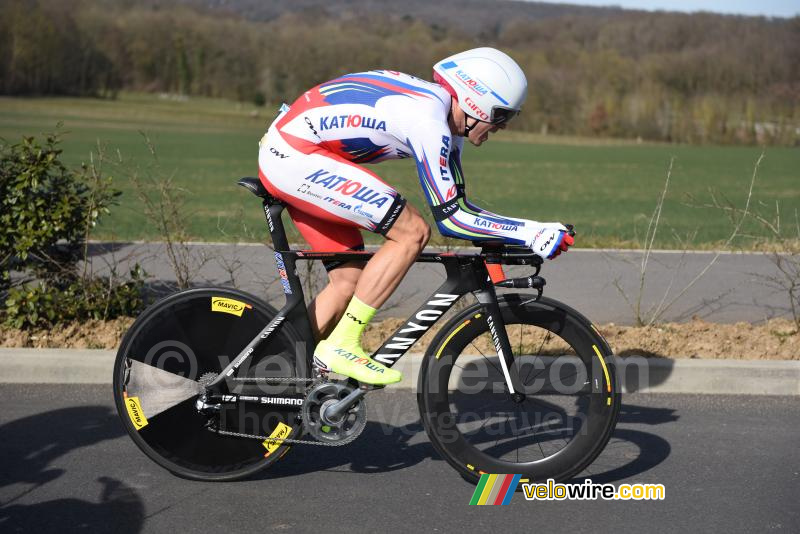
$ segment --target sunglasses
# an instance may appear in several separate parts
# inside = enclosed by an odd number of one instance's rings
[[[506,123],[519,114],[520,110],[516,110],[498,107],[494,107],[492,110],[491,118],[489,122],[493,125],[500,125]]]

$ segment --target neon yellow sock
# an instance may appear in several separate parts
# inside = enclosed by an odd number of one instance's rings
[[[360,339],[366,327],[376,313],[376,309],[364,303],[354,296],[350,302],[343,316],[327,340],[332,343],[348,347],[354,345],[360,346]]]
[[[376,313],[376,309],[353,297],[346,310],[344,315],[328,338],[319,342],[314,352],[315,359],[322,368],[353,378],[362,383],[378,385],[384,385],[398,382],[402,379],[402,375],[399,371],[389,368],[367,356],[360,344],[361,336],[367,325]]]

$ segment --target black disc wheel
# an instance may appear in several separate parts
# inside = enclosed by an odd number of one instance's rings
[[[134,323],[123,339],[115,361],[113,386],[116,405],[124,426],[134,441],[147,456],[176,475],[197,480],[231,480],[247,476],[270,465],[287,452],[288,446],[274,438],[294,438],[300,433],[299,408],[292,406],[263,404],[259,402],[221,404],[218,409],[199,410],[198,403],[208,384],[243,350],[276,315],[275,310],[257,298],[233,289],[210,288],[188,290],[174,294],[152,305]],[[284,322],[225,383],[226,392],[258,398],[266,396],[301,395],[307,384],[293,379],[309,377],[303,347],[290,324]],[[233,380],[257,376],[281,377],[291,379],[279,383]],[[272,440],[247,438],[230,434],[272,436]]]
[[[512,372],[517,373],[523,386],[523,392],[509,393],[482,307],[475,304],[450,321],[433,340],[423,362],[418,385],[418,399],[423,423],[437,451],[468,480],[476,483],[482,473],[521,475],[523,481],[567,480],[584,470],[600,454],[613,432],[620,404],[609,346],[589,321],[567,306],[546,298],[536,301],[525,295],[505,295],[500,298],[500,306],[514,357]]]

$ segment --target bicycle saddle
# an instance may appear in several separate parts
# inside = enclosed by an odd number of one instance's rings
[[[261,182],[259,178],[249,177],[245,177],[238,180],[237,184],[244,187],[255,195],[272,203],[277,202],[269,193]]]

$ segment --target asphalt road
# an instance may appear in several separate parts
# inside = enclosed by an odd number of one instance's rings
[[[629,395],[625,398],[620,424],[607,449],[589,469],[593,481],[618,484],[623,482],[660,483],[666,485],[666,501],[632,502],[584,501],[528,502],[517,492],[509,507],[468,507],[473,489],[435,454],[418,422],[414,397],[407,391],[383,391],[370,397],[370,422],[359,440],[343,449],[295,448],[273,469],[249,480],[232,483],[197,483],[176,478],[148,460],[123,433],[106,386],[53,386],[1,385],[0,396],[0,532],[176,532],[199,531],[249,532],[256,531],[347,532],[563,531],[730,532],[800,531],[800,514],[796,499],[800,489],[800,414],[797,398],[722,396]]]
[[[633,251],[572,250],[554,261],[545,263],[541,273],[547,280],[545,294],[575,308],[595,322],[632,324],[636,318],[631,305],[641,297],[642,317],[649,317],[660,304],[668,305],[661,319],[683,322],[695,316],[718,322],[757,321],[789,314],[788,291],[777,289],[769,280],[781,277],[772,257],[761,254],[721,254],[706,271],[715,254],[703,252],[654,252],[649,259],[644,284],[640,292],[642,253]],[[195,245],[187,248],[184,261],[195,285],[234,285],[263,298],[279,308],[284,302],[271,251],[264,245]],[[116,264],[118,273],[125,273],[137,261],[151,276],[151,283],[163,287],[175,282],[175,275],[162,244],[106,244],[92,244],[91,252],[94,268],[101,273]],[[395,293],[379,312],[379,316],[408,317],[441,285],[445,277],[443,266],[431,264],[418,264],[413,267]],[[310,273],[304,271],[309,263],[299,262],[300,277],[310,282],[311,293],[322,288],[328,280],[317,262],[312,263],[318,267]],[[531,269],[515,267],[506,271],[509,276],[527,276]],[[703,276],[688,288],[691,281],[706,270]]]

